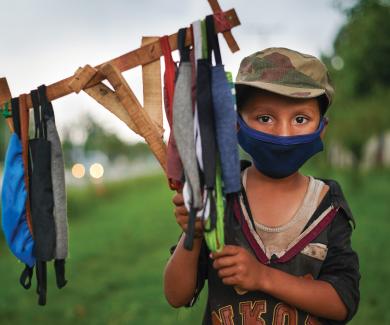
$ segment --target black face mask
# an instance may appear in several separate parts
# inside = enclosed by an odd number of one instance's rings
[[[53,209],[54,205],[53,196],[51,172],[51,145],[47,138],[46,124],[43,117],[44,113],[39,104],[38,93],[35,89],[31,94],[34,111],[35,129],[35,138],[29,141],[30,194],[31,210],[35,244],[34,253],[37,261],[36,266],[36,271],[38,286],[37,290],[39,297],[38,303],[41,305],[46,305],[47,276],[46,273],[46,263],[54,258],[56,241],[55,224],[53,214]]]

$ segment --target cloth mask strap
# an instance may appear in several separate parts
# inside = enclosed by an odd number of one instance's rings
[[[42,85],[38,87],[38,90],[41,104],[43,108],[42,109],[43,117],[47,120],[50,118],[54,118],[54,110],[51,101],[48,100],[47,93],[47,89],[46,85]]]
[[[54,264],[55,271],[56,277],[56,283],[58,288],[60,289],[64,287],[67,283],[67,281],[65,278],[65,260],[63,259],[55,259]]]
[[[202,21],[198,20],[193,22],[191,28],[192,26],[193,42],[195,60],[196,65],[198,60],[203,58],[203,54],[202,49],[203,51],[202,42],[201,22]]]
[[[160,44],[161,48],[164,58],[165,65],[164,84],[166,88],[168,99],[168,107],[166,107],[167,118],[170,126],[172,125],[172,109],[174,89],[175,76],[176,72],[176,67],[175,63],[172,58],[171,49],[168,36],[164,36],[160,38]]]
[[[208,59],[211,65],[212,56],[211,56],[213,51],[216,65],[220,65],[222,64],[222,60],[221,56],[219,43],[218,38],[218,36],[215,29],[214,16],[209,14],[206,18],[207,43],[208,45]]]
[[[185,45],[187,28],[180,28],[178,32],[178,48],[180,53],[181,61],[182,62],[189,62],[190,60],[190,47],[188,46],[186,47]]]
[[[30,93],[30,94],[32,101],[33,108],[34,114],[35,134],[35,138],[42,138],[43,134],[43,130],[41,122],[41,112],[39,102],[39,98],[38,91],[36,90],[32,90]]]
[[[33,274],[33,267],[30,267],[26,264],[24,269],[21,274],[19,281],[23,288],[27,290],[28,289],[31,287],[32,280]]]
[[[46,262],[42,261],[37,261],[36,264],[36,268],[37,288],[38,300],[38,304],[42,306],[46,305],[47,282],[47,267]]]
[[[42,108],[41,114],[42,118],[42,122],[43,128],[44,138],[47,139],[47,121],[48,119],[53,117],[54,119],[54,111],[51,102],[48,100],[46,90],[46,85],[42,85],[38,87],[38,89],[40,104]]]
[[[17,98],[12,98],[11,100],[12,112],[12,116],[14,127],[15,132],[18,136],[20,139],[21,135],[20,120],[19,103],[19,99]]]

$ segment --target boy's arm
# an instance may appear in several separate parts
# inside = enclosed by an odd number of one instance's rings
[[[185,234],[183,233],[178,243],[176,248],[166,266],[164,274],[164,291],[167,301],[174,307],[182,307],[190,302],[194,294],[196,288],[197,282],[198,264],[199,256],[202,244],[202,238],[195,238],[193,249],[190,251],[186,250],[183,245],[185,238]]]
[[[196,288],[200,291],[203,285],[199,278],[203,279],[204,275],[203,272],[199,272],[199,258],[202,250],[203,234],[203,227],[200,219],[195,222],[195,235],[193,248],[190,252],[184,248],[185,234],[187,230],[189,217],[188,212],[184,205],[183,195],[178,193],[172,198],[175,205],[175,213],[176,221],[181,228],[183,232],[177,245],[173,253],[166,266],[164,274],[164,291],[167,301],[174,307],[181,307],[189,304],[196,293]]]
[[[267,279],[261,286],[265,287],[264,291],[277,298],[289,304],[306,311],[311,314],[319,317],[341,321],[346,319],[348,311],[345,305],[334,288],[328,283],[324,281],[301,277],[294,276],[276,269],[269,268]]]

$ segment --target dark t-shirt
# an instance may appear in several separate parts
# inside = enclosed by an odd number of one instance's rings
[[[344,303],[348,311],[347,320],[340,322],[324,319],[318,319],[265,293],[258,291],[248,292],[242,295],[238,294],[232,286],[224,285],[212,265],[207,247],[203,244],[199,259],[198,279],[196,291],[192,300],[187,306],[193,306],[207,278],[208,282],[208,295],[204,317],[203,324],[222,324],[227,325],[240,324],[336,324],[344,324],[352,318],[357,310],[359,299],[359,281],[360,277],[358,257],[351,247],[351,237],[353,218],[339,186],[334,180],[322,180],[331,187],[305,227],[304,232],[311,232],[310,228],[320,220],[325,220],[324,216],[330,207],[334,208],[335,213],[330,222],[322,229],[317,227],[316,232],[310,236],[311,240],[295,254],[282,262],[271,258],[267,263],[269,266],[297,276],[307,276],[330,283],[335,289]],[[229,243],[243,246],[255,255],[254,251],[240,230],[226,229],[225,234],[228,238]],[[325,258],[320,259],[307,253],[312,245],[326,247],[327,251]],[[250,217],[250,210],[243,190],[244,203]]]

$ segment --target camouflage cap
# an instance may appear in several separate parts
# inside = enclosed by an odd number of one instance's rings
[[[237,99],[239,99],[239,93],[242,86],[249,86],[265,90],[282,95],[295,98],[314,98],[325,94],[327,101],[327,107],[331,104],[334,93],[334,90],[326,67],[320,60],[313,56],[301,53],[285,48],[270,48],[257,52],[244,58],[241,62],[238,74],[235,82],[237,93]]]

